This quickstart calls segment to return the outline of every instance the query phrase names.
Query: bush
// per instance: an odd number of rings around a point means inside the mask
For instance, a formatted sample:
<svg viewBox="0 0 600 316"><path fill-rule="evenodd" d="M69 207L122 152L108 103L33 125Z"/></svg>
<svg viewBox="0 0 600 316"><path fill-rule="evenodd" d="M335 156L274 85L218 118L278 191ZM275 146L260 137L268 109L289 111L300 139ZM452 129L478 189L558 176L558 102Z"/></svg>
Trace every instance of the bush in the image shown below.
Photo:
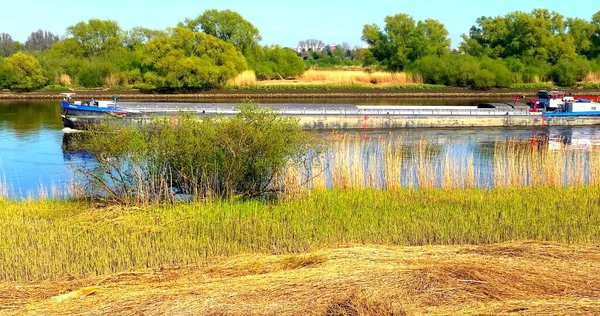
<svg viewBox="0 0 600 316"><path fill-rule="evenodd" d="M577 82L582 80L591 70L590 62L582 57L571 58L566 58L562 59L556 64L552 73L553 80L561 86L569 87L574 86Z"/></svg>
<svg viewBox="0 0 600 316"><path fill-rule="evenodd" d="M232 118L214 117L201 119L186 115L158 119L142 126L130 126L118 128L108 122L94 127L85 135L77 136L75 149L89 150L96 157L97 165L77 170L88 182L88 191L122 203L158 201L172 201L174 192L201 198L214 195L224 197L238 196L249 197L261 196L269 192L282 190L276 184L276 177L290 163L299 163L309 150L312 142L294 118L282 117L270 110L247 104L237 107L241 111Z"/></svg>
<svg viewBox="0 0 600 316"><path fill-rule="evenodd" d="M6 59L2 67L5 74L5 86L11 90L24 91L30 91L42 88L47 83L47 79L43 74L42 68L37 60L32 56L21 52L17 52Z"/></svg>
<svg viewBox="0 0 600 316"><path fill-rule="evenodd" d="M96 60L92 60L82 64L77 75L78 83L82 86L88 88L101 87L105 85L105 78L115 71L116 67L112 63Z"/></svg>
<svg viewBox="0 0 600 316"><path fill-rule="evenodd" d="M264 56L255 57L249 60L250 66L255 72L258 79L263 80L267 79L294 78L304 73L305 65L302 59L293 51L289 49L277 46L272 48L266 48L264 51Z"/></svg>

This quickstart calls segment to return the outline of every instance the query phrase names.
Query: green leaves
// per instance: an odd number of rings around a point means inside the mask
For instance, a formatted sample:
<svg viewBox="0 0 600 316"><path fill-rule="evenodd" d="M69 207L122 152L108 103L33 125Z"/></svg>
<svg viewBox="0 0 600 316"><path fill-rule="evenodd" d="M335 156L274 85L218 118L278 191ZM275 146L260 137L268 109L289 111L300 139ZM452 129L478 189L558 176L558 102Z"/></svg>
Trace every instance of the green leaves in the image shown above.
<svg viewBox="0 0 600 316"><path fill-rule="evenodd" d="M230 43L246 57L250 56L254 47L258 46L259 41L262 39L257 28L248 21L243 18L239 13L229 10L224 10L220 11L215 9L205 10L207 11L193 19L186 19L184 24L179 25L185 27L193 31L197 32L201 31L209 35L211 35L224 41Z"/></svg>
<svg viewBox="0 0 600 316"><path fill-rule="evenodd" d="M245 58L232 45L214 37L203 33L195 32L185 28L177 27L164 34L159 34L142 48L141 55L142 65L150 70L144 76L145 82L156 89L161 90L197 90L221 87L229 80L247 68Z"/></svg>
<svg viewBox="0 0 600 316"><path fill-rule="evenodd" d="M43 76L42 68L36 58L20 51L5 59L3 67L2 65L5 78L5 84L10 90L25 91L30 91L42 88L47 83L47 79Z"/></svg>
<svg viewBox="0 0 600 316"><path fill-rule="evenodd" d="M108 123L92 127L89 133L78 135L75 144L81 149L92 152L97 158L98 164L78 170L92 188L92 193L107 197L123 203L138 202L147 202L154 199L170 201L172 191L193 195L199 198L211 195L229 197L239 195L246 197L260 196L270 191L281 189L274 184L275 179L288 164L300 163L306 153L311 149L313 138L302 130L296 119L281 116L269 109L253 104L243 104L238 107L239 113L232 117L215 116L203 118L183 114L170 117L162 117L142 126L119 127Z"/></svg>
<svg viewBox="0 0 600 316"><path fill-rule="evenodd" d="M447 37L448 33L443 24L437 21L429 19L416 23L414 19L410 16L405 14L397 14L385 17L385 26L383 32L376 24L365 25L363 29L362 40L369 44L369 51L365 57L365 65L376 65L391 71L401 71L411 62L413 62L425 56L440 56L449 52L450 41Z"/></svg>

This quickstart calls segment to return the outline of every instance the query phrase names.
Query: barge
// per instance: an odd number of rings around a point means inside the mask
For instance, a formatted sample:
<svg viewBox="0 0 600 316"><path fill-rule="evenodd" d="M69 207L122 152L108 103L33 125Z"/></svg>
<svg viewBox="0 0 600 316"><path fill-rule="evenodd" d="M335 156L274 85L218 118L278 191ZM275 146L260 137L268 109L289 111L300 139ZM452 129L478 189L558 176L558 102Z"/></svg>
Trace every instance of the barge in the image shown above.
<svg viewBox="0 0 600 316"><path fill-rule="evenodd" d="M511 103L483 103L476 106L367 106L347 104L269 104L268 106L280 114L297 118L301 126L308 129L365 129L423 127L452 127L537 126L600 125L600 103L584 98L569 95L556 91L538 91L538 98L530 98L527 103L519 103L517 98ZM109 101L73 101L73 94L64 94L61 117L65 127L75 129L84 129L91 124L108 119L128 123L132 122L141 123L157 116L173 116L179 113L190 113L199 117L214 115L230 116L236 114L235 104L189 103L121 102L115 97Z"/></svg>

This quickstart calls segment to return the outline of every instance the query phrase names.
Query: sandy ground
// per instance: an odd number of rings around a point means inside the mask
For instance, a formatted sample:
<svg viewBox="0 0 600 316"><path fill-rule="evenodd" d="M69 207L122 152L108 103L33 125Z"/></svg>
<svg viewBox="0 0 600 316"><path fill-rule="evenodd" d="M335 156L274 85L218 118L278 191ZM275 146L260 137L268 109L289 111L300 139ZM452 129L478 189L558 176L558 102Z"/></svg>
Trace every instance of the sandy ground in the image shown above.
<svg viewBox="0 0 600 316"><path fill-rule="evenodd" d="M518 242L505 244L478 246L446 246L394 247L370 245L321 250L305 254L289 255L245 255L222 259L208 265L135 271L100 277L73 277L61 280L24 283L0 282L0 314L31 314L62 315L66 314L151 315L157 314L180 315L244 315L251 314L284 315L359 315L470 314L533 314L538 315L571 314L600 314L600 246L574 246L537 242Z"/></svg>

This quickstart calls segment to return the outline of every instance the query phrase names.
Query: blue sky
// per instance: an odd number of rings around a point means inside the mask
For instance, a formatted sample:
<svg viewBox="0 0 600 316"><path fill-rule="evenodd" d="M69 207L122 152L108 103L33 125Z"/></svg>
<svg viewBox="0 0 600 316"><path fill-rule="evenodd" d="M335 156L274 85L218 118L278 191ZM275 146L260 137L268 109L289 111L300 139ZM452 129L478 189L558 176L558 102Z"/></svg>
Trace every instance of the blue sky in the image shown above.
<svg viewBox="0 0 600 316"><path fill-rule="evenodd" d="M171 0L167 1L147 0L96 0L92 1L58 0L5 0L0 9L0 32L10 33L16 40L24 41L31 32L40 29L48 30L58 34L64 34L67 26L92 18L109 19L118 21L123 29L129 29L135 26L142 26L157 29L163 29L174 25L188 17L195 17L207 9L230 9L238 12L257 27L260 31L265 45L278 44L285 46L295 46L299 40L310 38L320 39L329 44L339 44L346 41L353 46L363 44L360 39L363 25L374 23L382 25L385 16L400 13L407 13L417 20L432 18L443 22L449 30L453 48L460 42L460 35L467 32L474 23L477 17L503 15L512 11L530 11L534 8L548 8L570 17L578 17L589 20L594 13L600 10L600 4L595 0L544 0L522 0L480 1L462 0L447 1L439 0L384 1L350 0L341 1L327 0L298 0L294 1L238 0L205 1L199 0Z"/></svg>

